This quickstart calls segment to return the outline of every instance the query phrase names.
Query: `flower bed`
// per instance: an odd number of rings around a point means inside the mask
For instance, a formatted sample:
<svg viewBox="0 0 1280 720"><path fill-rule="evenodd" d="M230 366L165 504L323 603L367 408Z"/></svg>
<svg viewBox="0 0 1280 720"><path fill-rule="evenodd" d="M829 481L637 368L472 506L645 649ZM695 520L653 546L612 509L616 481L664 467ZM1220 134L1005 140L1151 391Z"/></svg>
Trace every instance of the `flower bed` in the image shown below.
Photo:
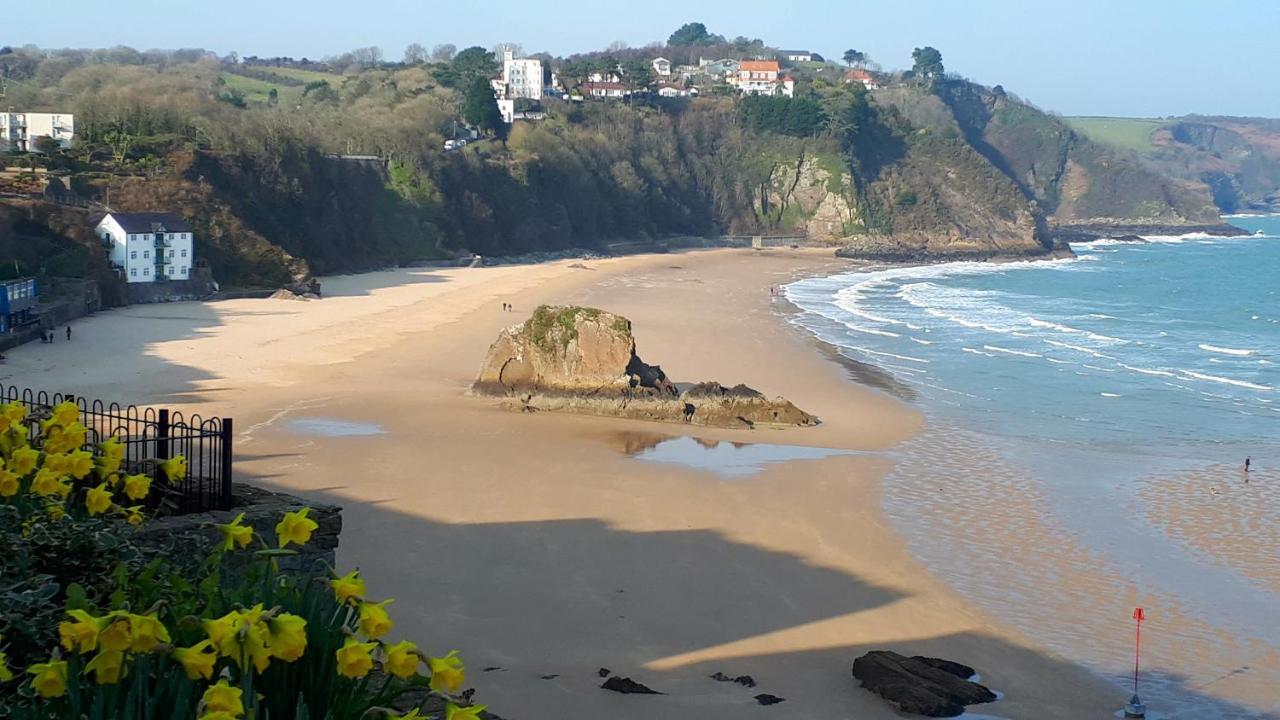
<svg viewBox="0 0 1280 720"><path fill-rule="evenodd" d="M372 601L357 571L339 577L325 558L304 554L320 526L309 507L279 513L273 528L264 523L261 504L220 522L203 521L196 533L155 532L174 519L149 519L146 501L162 489L149 475L122 471L117 443L111 439L87 449L75 406L64 402L41 417L28 417L22 404L0 405L0 634L0 716L24 720L46 719L173 718L181 720L319 720L325 718L420 718L425 707L439 707L445 720L482 718L484 707L459 696L466 670L455 651L432 657L409 640L389 641L394 625L386 600ZM152 461L158 478L182 478L184 458ZM164 537L183 547L164 547Z"/></svg>

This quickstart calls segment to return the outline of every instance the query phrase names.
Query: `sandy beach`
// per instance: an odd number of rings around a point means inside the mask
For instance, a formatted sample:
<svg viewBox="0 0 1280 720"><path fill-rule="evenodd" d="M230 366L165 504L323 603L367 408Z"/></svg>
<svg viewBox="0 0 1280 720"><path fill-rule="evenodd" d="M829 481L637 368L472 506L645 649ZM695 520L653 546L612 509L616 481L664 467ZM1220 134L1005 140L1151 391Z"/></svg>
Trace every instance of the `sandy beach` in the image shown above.
<svg viewBox="0 0 1280 720"><path fill-rule="evenodd" d="M973 607L915 561L881 512L881 481L892 468L890 449L922 431L921 415L892 396L857 384L786 320L769 287L849 267L826 252L716 250L496 268L410 269L326 279L321 301L244 300L130 307L76 322L73 341L17 348L0 367L3 382L112 400L163 405L236 418L238 477L344 507L340 567L361 569L378 598L393 597L394 639L412 638L433 653L461 650L478 698L504 717L532 720L572 718L898 718L849 676L852 660L871 648L942 657L972 665L1003 700L970 711L1005 718L1105 718L1124 703L1124 693L1088 671L1053 655ZM676 380L743 382L820 416L821 427L781 430L718 430L610 419L503 411L465 392L500 328L523 321L538 303L592 305L632 319L641 356ZM664 438L691 434L703 441L801 446L847 451L822 458L767 464L751 475L729 478L681 463L647 461L642 452ZM602 666L668 694L625 697L598 689ZM756 690L710 680L713 672L755 677ZM763 691L787 699L762 708L751 697Z"/></svg>

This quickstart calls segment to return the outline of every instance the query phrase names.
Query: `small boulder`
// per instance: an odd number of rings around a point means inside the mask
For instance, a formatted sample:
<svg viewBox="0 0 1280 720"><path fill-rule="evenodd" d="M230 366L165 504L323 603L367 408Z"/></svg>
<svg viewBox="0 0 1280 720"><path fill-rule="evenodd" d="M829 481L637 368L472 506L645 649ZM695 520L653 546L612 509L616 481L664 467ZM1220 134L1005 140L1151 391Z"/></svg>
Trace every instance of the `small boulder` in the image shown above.
<svg viewBox="0 0 1280 720"><path fill-rule="evenodd" d="M767 706L777 704L785 701L785 699L771 694L764 693L754 696L754 698L761 706Z"/></svg>
<svg viewBox="0 0 1280 720"><path fill-rule="evenodd" d="M624 694L650 694L659 695L664 694L648 687L629 678L615 675L607 679L601 686L601 688Z"/></svg>
<svg viewBox="0 0 1280 720"><path fill-rule="evenodd" d="M907 657L891 651L872 651L854 661L852 674L862 687L882 697L899 712L934 717L954 717L963 714L966 705L994 702L998 697L986 687L966 680L974 674L972 668L940 659L919 657Z"/></svg>

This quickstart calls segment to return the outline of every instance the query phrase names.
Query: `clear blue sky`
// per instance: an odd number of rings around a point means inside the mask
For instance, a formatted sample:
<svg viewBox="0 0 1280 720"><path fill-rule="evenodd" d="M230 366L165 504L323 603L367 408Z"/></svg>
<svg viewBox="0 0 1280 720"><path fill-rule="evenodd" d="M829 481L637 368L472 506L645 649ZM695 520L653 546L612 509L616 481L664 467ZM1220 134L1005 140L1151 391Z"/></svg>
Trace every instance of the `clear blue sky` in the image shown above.
<svg viewBox="0 0 1280 720"><path fill-rule="evenodd" d="M519 42L527 50L565 54L599 48L619 39L635 46L663 39L684 21L703 21L713 33L758 37L774 47L811 49L836 58L848 47L860 49L888 68L909 66L912 48L930 44L942 51L947 68L988 85L999 84L1044 108L1067 114L1162 116L1195 112L1280 117L1280 0L1069 0L1060 3L1035 0L808 0L804 2L731 0L620 2L547 0L383 0L377 3L330 0L115 0L63 0L54 12L42 3L9 3L0 14L0 44L35 44L45 47L99 47L124 43L139 49L201 47L225 53L322 57L360 46L376 45L397 60L408 43L492 46L501 42Z"/></svg>

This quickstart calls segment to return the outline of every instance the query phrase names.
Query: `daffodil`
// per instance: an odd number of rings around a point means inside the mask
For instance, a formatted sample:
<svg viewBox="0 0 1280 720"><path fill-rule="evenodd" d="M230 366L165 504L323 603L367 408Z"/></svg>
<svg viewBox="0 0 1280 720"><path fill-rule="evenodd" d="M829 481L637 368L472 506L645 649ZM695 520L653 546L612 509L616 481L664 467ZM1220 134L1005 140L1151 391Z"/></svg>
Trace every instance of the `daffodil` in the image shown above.
<svg viewBox="0 0 1280 720"><path fill-rule="evenodd" d="M118 682L122 673L124 653L119 651L101 650L85 667L85 671L94 673L96 683L100 685L105 684L114 684Z"/></svg>
<svg viewBox="0 0 1280 720"><path fill-rule="evenodd" d="M224 712L238 718L244 714L244 708L242 700L242 689L230 686L225 678L220 680L215 685L211 686L204 692L200 704L202 711L211 713Z"/></svg>
<svg viewBox="0 0 1280 720"><path fill-rule="evenodd" d="M345 603L350 600L363 598L366 592L366 584L359 576L359 571L355 570L345 575L329 581L338 603Z"/></svg>
<svg viewBox="0 0 1280 720"><path fill-rule="evenodd" d="M71 452L78 449L84 445L88 429L78 423L73 423L65 426L55 424L51 425L46 424L43 445L46 452L58 454Z"/></svg>
<svg viewBox="0 0 1280 720"><path fill-rule="evenodd" d="M20 487L20 479L18 474L8 470L0 470L0 497L11 497L17 494Z"/></svg>
<svg viewBox="0 0 1280 720"><path fill-rule="evenodd" d="M139 506L131 506L126 509L126 521L129 525L138 526L142 524L144 520L143 512L143 506L137 505Z"/></svg>
<svg viewBox="0 0 1280 720"><path fill-rule="evenodd" d="M432 675L430 685L432 689L441 692L456 693L465 680L465 668L462 661L458 656L458 652L455 650L443 657L429 657L427 663Z"/></svg>
<svg viewBox="0 0 1280 720"><path fill-rule="evenodd" d="M132 633L130 627L130 616L126 613L113 613L105 618L107 624L104 630L99 634L99 645L110 651L123 651L129 648L132 640Z"/></svg>
<svg viewBox="0 0 1280 720"><path fill-rule="evenodd" d="M223 539L220 547L222 551L229 551L236 547L244 548L249 545L252 539L253 527L243 525L244 513L240 513L230 523L216 525Z"/></svg>
<svg viewBox="0 0 1280 720"><path fill-rule="evenodd" d="M159 467L171 484L176 484L186 478L188 462L184 455L177 455L159 464Z"/></svg>
<svg viewBox="0 0 1280 720"><path fill-rule="evenodd" d="M218 619L203 621L203 626L209 638L222 656L232 659L238 666L243 667L251 661L259 672L264 671L269 664L272 654L268 644L268 635L261 620L264 613L263 606L260 604L246 610L234 611Z"/></svg>
<svg viewBox="0 0 1280 720"><path fill-rule="evenodd" d="M482 712L488 707L484 705L474 705L464 708L451 703L446 706L445 720L479 720L481 711Z"/></svg>
<svg viewBox="0 0 1280 720"><path fill-rule="evenodd" d="M89 489L86 495L85 502L86 508L90 516L95 516L103 513L110 509L112 502L112 494L108 488L108 484L105 481L96 487Z"/></svg>
<svg viewBox="0 0 1280 720"><path fill-rule="evenodd" d="M318 524L308 517L310 509L305 507L298 511L286 512L275 528L279 543L279 547L283 548L292 543L304 545L309 541L314 530L318 529Z"/></svg>
<svg viewBox="0 0 1280 720"><path fill-rule="evenodd" d="M373 668L372 652L377 646L377 642L359 642L355 637L347 637L342 647L336 651L336 657L339 674L345 677L355 679L364 677Z"/></svg>
<svg viewBox="0 0 1280 720"><path fill-rule="evenodd" d="M304 653L307 645L306 622L302 617L288 613L280 613L267 622L270 649L273 656L286 662L292 662L300 658Z"/></svg>
<svg viewBox="0 0 1280 720"><path fill-rule="evenodd" d="M389 599L379 603L373 603L365 602L360 604L359 611L359 629L369 640L375 640L383 636L392 629L394 624L384 607L394 601Z"/></svg>
<svg viewBox="0 0 1280 720"><path fill-rule="evenodd" d="M45 508L46 513L52 520L59 521L65 517L66 513L65 506L61 503L49 503Z"/></svg>
<svg viewBox="0 0 1280 720"><path fill-rule="evenodd" d="M149 492L151 483L151 478L144 474L137 474L125 477L124 482L124 494L130 499L136 501L140 501L146 498Z"/></svg>
<svg viewBox="0 0 1280 720"><path fill-rule="evenodd" d="M199 642L189 648L175 648L171 653L173 658L182 665L189 679L196 680L201 678L208 680L212 678L213 669L218 657L218 653L212 642L207 639Z"/></svg>
<svg viewBox="0 0 1280 720"><path fill-rule="evenodd" d="M385 670L398 678L407 679L415 674L421 659L421 655L416 645L408 641L401 642L385 646L386 658L384 665Z"/></svg>
<svg viewBox="0 0 1280 720"><path fill-rule="evenodd" d="M162 643L169 643L171 639L167 629L155 614L147 614L143 615L129 614L130 628L130 640L129 649L133 652L150 652L158 645Z"/></svg>
<svg viewBox="0 0 1280 720"><path fill-rule="evenodd" d="M94 468L94 460L92 452L80 450L69 453L67 456L67 464L64 471L75 479L80 480L87 476Z"/></svg>
<svg viewBox="0 0 1280 720"><path fill-rule="evenodd" d="M234 611L216 619L204 619L201 624L209 639L223 655L227 654L223 649L224 645L238 630L240 617L238 612Z"/></svg>
<svg viewBox="0 0 1280 720"><path fill-rule="evenodd" d="M39 451L27 447L15 449L10 458L8 465L8 469L20 476L24 476L32 472L36 467L39 460Z"/></svg>
<svg viewBox="0 0 1280 720"><path fill-rule="evenodd" d="M69 455L61 453L46 453L43 461L41 464L42 469L58 473L63 475L67 474L67 468L69 464Z"/></svg>
<svg viewBox="0 0 1280 720"><path fill-rule="evenodd" d="M77 422L79 418L79 407L72 401L65 401L53 407L51 411L51 415L48 421L54 425L65 427L73 424Z"/></svg>
<svg viewBox="0 0 1280 720"><path fill-rule="evenodd" d="M82 654L92 652L97 649L99 635L106 626L107 618L93 616L83 610L76 609L67 611L72 620L59 623L58 630L62 647L69 652L76 651Z"/></svg>
<svg viewBox="0 0 1280 720"><path fill-rule="evenodd" d="M33 674L32 686L41 697L48 698L62 697L66 693L67 685L67 662L60 660L55 657L44 663L34 664L28 668L28 673Z"/></svg>
<svg viewBox="0 0 1280 720"><path fill-rule="evenodd" d="M7 663L8 661L6 653L2 650L0 650L0 682L7 682L13 679L13 674ZM0 635L0 643L3 643L3 637Z"/></svg>
<svg viewBox="0 0 1280 720"><path fill-rule="evenodd" d="M58 496L65 498L71 491L70 485L62 481L63 476L59 472L42 467L36 474L32 482L30 490L34 494L46 497Z"/></svg>
<svg viewBox="0 0 1280 720"><path fill-rule="evenodd" d="M125 447L117 438L113 437L98 445L99 454L95 461L100 475L104 477L116 473L119 469L124 459Z"/></svg>
<svg viewBox="0 0 1280 720"><path fill-rule="evenodd" d="M10 428L23 422L27 415L28 411L25 405L20 402L15 400L0 406L0 432L10 429Z"/></svg>

